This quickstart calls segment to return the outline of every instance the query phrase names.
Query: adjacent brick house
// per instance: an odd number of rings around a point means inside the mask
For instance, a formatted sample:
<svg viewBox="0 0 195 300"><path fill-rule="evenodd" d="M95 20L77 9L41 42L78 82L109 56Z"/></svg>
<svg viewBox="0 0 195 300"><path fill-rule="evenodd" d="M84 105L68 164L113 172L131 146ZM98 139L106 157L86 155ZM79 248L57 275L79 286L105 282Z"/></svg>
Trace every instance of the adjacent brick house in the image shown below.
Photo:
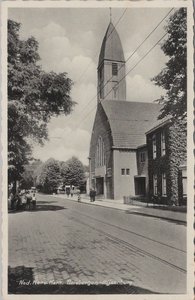
<svg viewBox="0 0 195 300"><path fill-rule="evenodd" d="M149 197L154 199L153 200L158 203L173 205L172 204L178 205L183 203L183 184L185 185L183 178L187 176L182 176L182 167L183 169L183 174L185 169L186 153L186 131L185 124L180 121L172 122L170 118L162 121L158 121L157 125L150 130L146 134L147 139L148 157L148 165L149 187Z"/></svg>

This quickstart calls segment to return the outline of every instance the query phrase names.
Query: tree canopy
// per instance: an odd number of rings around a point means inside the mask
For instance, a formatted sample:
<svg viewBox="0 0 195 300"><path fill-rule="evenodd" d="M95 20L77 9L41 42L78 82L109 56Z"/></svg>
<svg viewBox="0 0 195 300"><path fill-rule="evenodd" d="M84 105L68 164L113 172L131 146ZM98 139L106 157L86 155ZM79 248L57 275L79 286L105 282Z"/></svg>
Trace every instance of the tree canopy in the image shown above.
<svg viewBox="0 0 195 300"><path fill-rule="evenodd" d="M33 177L34 183L36 180L36 187L41 191L45 193L51 193L56 192L59 186L66 185L73 185L77 187L82 187L85 183L86 180L85 175L85 168L82 163L79 159L73 156L73 157L65 162L61 162L56 160L52 158L48 159L45 163L38 162L31 165L30 172L33 171L29 176L30 181ZM28 171L23 174L29 174L29 166L26 166L26 171ZM27 182L28 184L28 179Z"/></svg>
<svg viewBox="0 0 195 300"><path fill-rule="evenodd" d="M168 61L165 68L155 77L152 79L156 85L163 87L166 91L166 95L161 97L162 98L158 101L163 104L163 106L159 117L160 119L170 115L174 118L185 119L187 114L187 13L186 8L180 8L171 16L165 29L167 30L168 36L166 40L163 43L161 47L165 55L169 57Z"/></svg>
<svg viewBox="0 0 195 300"><path fill-rule="evenodd" d="M39 169L39 173L36 179L36 186L40 188L40 190L46 193L51 193L56 192L58 187L62 181L61 178L61 173L60 166L59 162L52 158L51 158L41 165Z"/></svg>
<svg viewBox="0 0 195 300"><path fill-rule="evenodd" d="M62 164L61 169L61 173L62 179L64 184L69 185L79 186L82 185L85 179L85 170L83 165L79 159L73 156L72 158Z"/></svg>
<svg viewBox="0 0 195 300"><path fill-rule="evenodd" d="M66 115L70 114L75 104L72 100L70 94L73 83L66 73L57 74L53 72L48 73L44 72L39 62L40 58L38 52L38 43L34 37L30 37L26 40L21 40L19 36L20 24L12 20L8 20L8 168L8 178L10 182L20 179L25 165L28 161L31 154L31 139L42 144L48 138L47 125L52 116L57 116L62 113Z"/></svg>
<svg viewBox="0 0 195 300"><path fill-rule="evenodd" d="M20 181L20 188L23 189L30 189L31 187L36 185L36 178L38 173L37 172L37 171L43 163L38 159L34 159L32 162L24 166L24 172L23 172L21 177L22 177Z"/></svg>

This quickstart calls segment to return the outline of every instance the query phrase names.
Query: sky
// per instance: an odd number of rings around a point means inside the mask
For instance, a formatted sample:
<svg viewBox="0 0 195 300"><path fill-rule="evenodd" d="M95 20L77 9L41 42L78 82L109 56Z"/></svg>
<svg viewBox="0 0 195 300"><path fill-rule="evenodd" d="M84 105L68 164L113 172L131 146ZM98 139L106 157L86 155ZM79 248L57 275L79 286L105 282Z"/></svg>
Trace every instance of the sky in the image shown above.
<svg viewBox="0 0 195 300"><path fill-rule="evenodd" d="M84 164L88 164L88 160L90 140L91 133L96 110L97 98L97 67L99 54L103 38L110 21L110 8L65 8L9 8L8 13L9 18L21 23L20 36L23 40L33 35L39 43L39 52L41 59L40 63L45 71L66 72L74 83L71 93L72 100L77 102L73 112L68 116L60 116L52 119L48 125L49 141L45 142L44 146L33 144L33 157L45 161L51 157L61 161L65 161L73 156L78 157ZM129 8L125 10L125 8L112 8L112 22L116 27L122 43L125 59L129 57L146 37L151 32L170 10L170 8ZM128 74L126 78L127 92L127 101L152 102L160 97L165 92L159 87L155 86L151 79L161 71L167 60L159 44ZM126 72L132 69L135 65L148 51L165 33L165 27L167 18L131 58L126 65Z"/></svg>

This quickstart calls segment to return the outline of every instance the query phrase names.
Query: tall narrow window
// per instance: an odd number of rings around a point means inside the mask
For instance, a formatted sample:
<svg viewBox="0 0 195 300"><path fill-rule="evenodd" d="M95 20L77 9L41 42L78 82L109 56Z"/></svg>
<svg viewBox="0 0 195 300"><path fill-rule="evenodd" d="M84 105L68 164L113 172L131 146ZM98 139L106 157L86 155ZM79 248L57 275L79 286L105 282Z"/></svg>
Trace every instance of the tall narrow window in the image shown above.
<svg viewBox="0 0 195 300"><path fill-rule="evenodd" d="M156 157L156 135L153 135L152 140L153 154L153 159L157 158Z"/></svg>
<svg viewBox="0 0 195 300"><path fill-rule="evenodd" d="M140 161L143 162L145 161L145 152L141 152L140 155Z"/></svg>
<svg viewBox="0 0 195 300"><path fill-rule="evenodd" d="M104 80L103 65L99 70L99 95L102 100L104 96L104 91L103 84Z"/></svg>
<svg viewBox="0 0 195 300"><path fill-rule="evenodd" d="M105 152L103 140L101 136L98 139L96 147L95 162L96 167L100 167L105 165Z"/></svg>
<svg viewBox="0 0 195 300"><path fill-rule="evenodd" d="M112 84L113 93L113 97L114 99L118 99L118 82L117 81L113 81Z"/></svg>
<svg viewBox="0 0 195 300"><path fill-rule="evenodd" d="M112 74L113 76L117 76L118 74L118 67L117 63L112 63Z"/></svg>
<svg viewBox="0 0 195 300"><path fill-rule="evenodd" d="M165 155L166 150L165 149L165 134L164 129L161 133L161 154L162 156Z"/></svg>
<svg viewBox="0 0 195 300"><path fill-rule="evenodd" d="M162 173L162 196L166 196L167 195L166 180L166 174L164 173Z"/></svg>
<svg viewBox="0 0 195 300"><path fill-rule="evenodd" d="M156 195L157 195L158 190L157 187L157 174L154 174L153 177L153 194Z"/></svg>

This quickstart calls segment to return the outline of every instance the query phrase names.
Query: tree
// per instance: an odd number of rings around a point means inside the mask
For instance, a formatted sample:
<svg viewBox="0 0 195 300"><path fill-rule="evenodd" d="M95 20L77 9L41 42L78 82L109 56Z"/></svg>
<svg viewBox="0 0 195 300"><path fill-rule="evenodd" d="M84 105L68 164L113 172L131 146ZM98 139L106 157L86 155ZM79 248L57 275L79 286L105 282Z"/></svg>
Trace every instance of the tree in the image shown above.
<svg viewBox="0 0 195 300"><path fill-rule="evenodd" d="M42 165L39 169L39 174L37 177L36 182L36 186L38 186L41 190L42 191L46 193L51 193L55 192L62 181L61 175L59 162L51 158L44 163Z"/></svg>
<svg viewBox="0 0 195 300"><path fill-rule="evenodd" d="M35 182L36 184L37 171L39 168L43 163L38 159L34 159L32 162L24 166L24 171L21 176L22 177L20 181L20 188L25 189L30 189L31 187L36 185Z"/></svg>
<svg viewBox="0 0 195 300"><path fill-rule="evenodd" d="M73 157L61 165L61 174L63 182L65 185L69 185L80 186L84 183L85 177L85 172L83 164L79 160L79 159L73 156Z"/></svg>
<svg viewBox="0 0 195 300"><path fill-rule="evenodd" d="M166 30L168 34L168 37L162 45L161 48L165 54L169 59L165 67L157 76L152 79L156 85L163 87L166 91L166 95L161 97L162 98L158 101L163 104L159 118L160 119L170 115L175 119L181 119L185 120L187 113L187 15L186 8L180 8L171 16L166 27Z"/></svg>
<svg viewBox="0 0 195 300"><path fill-rule="evenodd" d="M70 114L75 104L71 99L70 95L71 89L73 83L66 73L57 74L53 72L48 73L44 72L38 62L40 58L38 52L38 42L32 37L22 41L19 37L20 24L12 20L8 20L8 168L8 176L9 182L13 182L17 180L21 179L21 175L24 170L24 165L27 164L32 153L31 144L31 139L41 144L47 139L47 124L52 116L57 116L62 113L66 115Z"/></svg>

